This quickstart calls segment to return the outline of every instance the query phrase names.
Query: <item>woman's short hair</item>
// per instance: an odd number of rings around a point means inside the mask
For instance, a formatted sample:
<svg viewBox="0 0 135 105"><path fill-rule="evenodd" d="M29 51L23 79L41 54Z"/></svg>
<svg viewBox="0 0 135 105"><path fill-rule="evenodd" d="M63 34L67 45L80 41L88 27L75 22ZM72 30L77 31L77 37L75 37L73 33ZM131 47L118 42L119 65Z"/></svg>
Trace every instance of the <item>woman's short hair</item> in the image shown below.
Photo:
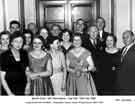
<svg viewBox="0 0 135 105"><path fill-rule="evenodd" d="M33 33L29 30L28 29L23 31L24 43L26 43L25 36L25 34L30 34L31 36L31 42L32 44L33 37Z"/></svg>
<svg viewBox="0 0 135 105"><path fill-rule="evenodd" d="M10 38L10 32L8 31L2 31L0 34L0 38L1 40L1 36L5 34L9 36Z"/></svg>
<svg viewBox="0 0 135 105"><path fill-rule="evenodd" d="M55 36L51 36L48 41L48 42L49 45L54 44L52 43L56 40L62 41L61 40L59 37Z"/></svg>
<svg viewBox="0 0 135 105"><path fill-rule="evenodd" d="M21 37L23 40L24 41L23 33L20 31L15 31L14 33L10 35L10 44L11 44L13 40L19 37ZM24 45L24 42L23 43Z"/></svg>
<svg viewBox="0 0 135 105"><path fill-rule="evenodd" d="M105 38L105 42L106 41L108 37L112 37L114 42L114 47L116 45L117 41L117 37L116 36L112 34L107 34L109 35Z"/></svg>
<svg viewBox="0 0 135 105"><path fill-rule="evenodd" d="M63 40L62 38L64 33L68 32L69 34L70 40L68 41L72 41L72 33L69 29L65 29L61 31L63 32L60 33L60 38Z"/></svg>
<svg viewBox="0 0 135 105"><path fill-rule="evenodd" d="M80 37L81 41L82 39L81 35L82 37L81 33L74 33L73 35L73 39L74 41L74 37Z"/></svg>
<svg viewBox="0 0 135 105"><path fill-rule="evenodd" d="M32 48L33 46L34 39L38 39L41 40L41 41L43 45L42 44L42 49L45 49L45 43L46 45L44 38L42 36L38 35L34 37L32 41Z"/></svg>
<svg viewBox="0 0 135 105"><path fill-rule="evenodd" d="M0 40L1 40L1 37L4 35L8 35L9 39L10 37L10 32L8 31L3 31L0 33ZM1 45L1 41L0 42Z"/></svg>

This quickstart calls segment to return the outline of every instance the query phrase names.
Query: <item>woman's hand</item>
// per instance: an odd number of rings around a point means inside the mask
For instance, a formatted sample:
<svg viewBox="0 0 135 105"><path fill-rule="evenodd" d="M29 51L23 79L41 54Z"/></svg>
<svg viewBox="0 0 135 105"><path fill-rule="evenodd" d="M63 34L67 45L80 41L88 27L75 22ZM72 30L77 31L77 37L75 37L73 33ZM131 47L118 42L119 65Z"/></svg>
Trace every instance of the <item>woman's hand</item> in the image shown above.
<svg viewBox="0 0 135 105"><path fill-rule="evenodd" d="M64 91L66 90L66 86L65 83L66 82L62 83L61 90Z"/></svg>
<svg viewBox="0 0 135 105"><path fill-rule="evenodd" d="M116 69L115 65L114 67L113 65L112 70L115 71Z"/></svg>
<svg viewBox="0 0 135 105"><path fill-rule="evenodd" d="M9 92L8 95L10 96L14 96L16 95L11 92Z"/></svg>
<svg viewBox="0 0 135 105"><path fill-rule="evenodd" d="M25 95L30 95L30 83L27 83L25 90Z"/></svg>
<svg viewBox="0 0 135 105"><path fill-rule="evenodd" d="M81 71L80 70L76 70L75 75L78 77L82 76L81 75Z"/></svg>
<svg viewBox="0 0 135 105"><path fill-rule="evenodd" d="M88 70L89 71L95 72L96 71L96 67L92 67L92 69L89 65Z"/></svg>
<svg viewBox="0 0 135 105"><path fill-rule="evenodd" d="M28 76L31 80L38 79L40 76L38 74L34 73L29 73Z"/></svg>

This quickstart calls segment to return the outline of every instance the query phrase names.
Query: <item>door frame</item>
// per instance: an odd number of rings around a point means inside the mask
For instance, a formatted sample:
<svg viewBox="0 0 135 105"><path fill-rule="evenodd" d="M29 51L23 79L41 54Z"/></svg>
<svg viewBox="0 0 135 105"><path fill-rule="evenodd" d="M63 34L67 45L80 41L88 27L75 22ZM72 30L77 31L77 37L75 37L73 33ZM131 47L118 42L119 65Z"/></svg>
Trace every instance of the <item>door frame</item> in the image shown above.
<svg viewBox="0 0 135 105"><path fill-rule="evenodd" d="M36 0L36 22L37 26L41 26L40 21L41 21L40 12L40 8L41 4L39 3L43 2L41 3L48 5L53 4L51 5L56 4L56 5L59 4L68 4L66 5L65 6L65 11L66 11L64 15L66 16L64 17L69 17L69 19L68 18L65 18L65 28L73 29L72 28L72 20L69 20L73 18L72 17L71 8L72 10L71 6L72 4L77 5L79 3L80 4L84 4L88 3L95 2L96 6L96 17L99 16L100 16L100 0L81 0L83 1L78 0L74 0L68 1L70 0L65 0L57 2L58 0L51 1L47 0L48 1L42 0ZM67 11L68 8L69 11Z"/></svg>

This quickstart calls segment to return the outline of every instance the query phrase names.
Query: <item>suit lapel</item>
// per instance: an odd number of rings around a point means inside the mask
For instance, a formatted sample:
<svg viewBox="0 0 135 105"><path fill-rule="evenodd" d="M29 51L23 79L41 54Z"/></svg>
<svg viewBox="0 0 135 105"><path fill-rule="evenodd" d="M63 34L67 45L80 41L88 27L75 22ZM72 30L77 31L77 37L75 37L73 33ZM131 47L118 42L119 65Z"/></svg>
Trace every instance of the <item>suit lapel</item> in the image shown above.
<svg viewBox="0 0 135 105"><path fill-rule="evenodd" d="M122 59L124 59L121 61L124 61L125 57L126 59L130 52L133 52L131 51L135 50L135 44L133 44L128 50ZM124 49L126 47L122 48ZM122 51L123 51L123 50L122 50Z"/></svg>

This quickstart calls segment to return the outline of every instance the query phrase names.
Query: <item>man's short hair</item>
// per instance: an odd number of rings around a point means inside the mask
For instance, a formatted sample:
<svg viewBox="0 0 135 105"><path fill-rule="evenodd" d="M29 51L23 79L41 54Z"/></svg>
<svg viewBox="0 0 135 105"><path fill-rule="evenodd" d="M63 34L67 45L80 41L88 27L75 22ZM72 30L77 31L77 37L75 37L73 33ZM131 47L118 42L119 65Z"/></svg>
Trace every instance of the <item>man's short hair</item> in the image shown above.
<svg viewBox="0 0 135 105"><path fill-rule="evenodd" d="M13 24L17 24L20 29L20 22L16 20L12 20L10 23L10 29L12 25Z"/></svg>

